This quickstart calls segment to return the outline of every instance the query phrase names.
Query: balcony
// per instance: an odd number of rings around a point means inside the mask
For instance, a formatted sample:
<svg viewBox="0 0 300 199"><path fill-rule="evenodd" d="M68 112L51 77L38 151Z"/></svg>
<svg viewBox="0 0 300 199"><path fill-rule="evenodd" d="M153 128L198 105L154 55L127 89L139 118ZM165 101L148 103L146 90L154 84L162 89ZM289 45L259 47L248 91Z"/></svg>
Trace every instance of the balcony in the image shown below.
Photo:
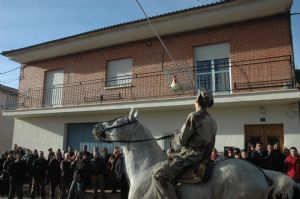
<svg viewBox="0 0 300 199"><path fill-rule="evenodd" d="M212 91L216 95L227 95L243 93L267 91L277 91L291 89L295 88L294 73L294 68L290 56L283 56L260 59L236 61L229 61L217 62L213 65L208 65L204 63L197 64L192 68L178 68L169 66L165 66L164 70L148 73L134 74L130 76L108 80L104 79L99 79L82 82L77 82L68 84L58 85L51 88L31 88L24 90L21 89L18 94L7 94L7 100L6 109L13 110L41 109L47 108L77 106L95 104L108 104L128 102L136 102L146 100L153 100L176 99L180 97L188 97L195 96L198 89L204 88ZM170 88L172 81L178 81L179 89Z"/></svg>

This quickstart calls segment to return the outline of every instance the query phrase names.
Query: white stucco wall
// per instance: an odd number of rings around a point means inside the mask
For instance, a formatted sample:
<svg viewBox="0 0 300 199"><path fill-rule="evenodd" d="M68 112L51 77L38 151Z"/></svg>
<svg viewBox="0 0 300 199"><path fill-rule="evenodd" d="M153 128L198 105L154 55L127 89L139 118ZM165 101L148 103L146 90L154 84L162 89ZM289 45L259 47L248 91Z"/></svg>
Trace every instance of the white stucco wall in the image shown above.
<svg viewBox="0 0 300 199"><path fill-rule="evenodd" d="M3 151L9 150L12 148L13 126L14 128L14 118L12 117L5 117L2 115L2 111L1 106L0 108L0 153L4 152ZM0 106L2 105L5 105L6 103L6 94L5 94L0 91Z"/></svg>
<svg viewBox="0 0 300 199"><path fill-rule="evenodd" d="M216 142L216 146L218 150L223 151L223 146L235 146L240 148L244 148L244 124L284 124L284 142L287 147L295 146L300 149L300 132L299 117L292 118L286 114L290 111L290 105L275 105L265 106L266 114L266 122L260 122L260 110L258 106L248 107L214 108L210 111L216 120L218 125L218 130ZM75 116L53 117L30 118L24 119L17 119L15 123L15 128L13 142L29 148L37 148L40 150L45 150L50 147L57 148L63 148L66 137L66 123L73 123L95 122L109 120L119 116L125 116L128 114L124 112L125 113L113 114L105 114L91 115ZM153 111L140 111L140 121L150 129L154 136L160 136L162 132L165 132L178 129L185 120L188 114L194 109L192 105L190 109L169 111L171 110Z"/></svg>

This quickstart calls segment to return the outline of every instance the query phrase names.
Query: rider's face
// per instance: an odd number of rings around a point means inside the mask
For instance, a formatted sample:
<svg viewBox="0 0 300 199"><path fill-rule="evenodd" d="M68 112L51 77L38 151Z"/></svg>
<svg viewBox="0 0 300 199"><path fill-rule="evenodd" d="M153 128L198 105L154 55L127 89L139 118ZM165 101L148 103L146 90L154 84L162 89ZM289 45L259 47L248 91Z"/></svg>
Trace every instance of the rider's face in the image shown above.
<svg viewBox="0 0 300 199"><path fill-rule="evenodd" d="M196 100L194 104L195 106L196 111L199 110L200 110L200 106L197 100Z"/></svg>

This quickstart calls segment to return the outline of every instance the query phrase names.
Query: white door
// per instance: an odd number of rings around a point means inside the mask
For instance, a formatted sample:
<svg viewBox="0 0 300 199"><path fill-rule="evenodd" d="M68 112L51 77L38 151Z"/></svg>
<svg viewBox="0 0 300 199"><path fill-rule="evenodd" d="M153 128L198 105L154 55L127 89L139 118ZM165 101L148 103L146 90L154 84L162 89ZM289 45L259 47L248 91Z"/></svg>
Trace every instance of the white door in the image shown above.
<svg viewBox="0 0 300 199"><path fill-rule="evenodd" d="M44 106L60 106L62 105L63 95L63 89L64 75L64 71L62 70L55 70L57 71L52 71L46 72L45 79L44 102Z"/></svg>

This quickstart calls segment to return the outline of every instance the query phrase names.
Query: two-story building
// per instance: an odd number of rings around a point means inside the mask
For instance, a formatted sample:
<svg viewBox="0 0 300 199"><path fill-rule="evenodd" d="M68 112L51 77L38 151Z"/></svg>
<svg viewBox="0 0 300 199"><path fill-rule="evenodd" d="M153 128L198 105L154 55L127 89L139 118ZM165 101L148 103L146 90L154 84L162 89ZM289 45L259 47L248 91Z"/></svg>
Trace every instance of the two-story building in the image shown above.
<svg viewBox="0 0 300 199"><path fill-rule="evenodd" d="M255 142L259 141L264 144L278 142L284 147L300 146L299 104L300 93L295 84L290 11L292 0L236 0L234 1L225 1L164 14L149 18L167 47L172 57L170 57L152 31L146 19L138 20L99 29L19 49L2 52L2 54L21 64L19 95L17 99L18 105L16 109L5 111L5 115L15 117L13 143L30 148L37 148L45 150L50 147L64 149L68 146L78 149L84 144L88 144L90 148L95 145L105 145L96 141L91 134L92 127L97 121L109 120L128 113L131 106L139 109L140 119L156 137L180 128L189 113L194 110L194 102L197 90L203 88L214 93L215 105L210 111L218 123L216 146L219 151L225 146L244 148L248 141ZM170 85L174 79L183 86L178 90L172 89ZM161 141L162 148L168 148L167 142Z"/></svg>
<svg viewBox="0 0 300 199"><path fill-rule="evenodd" d="M14 124L14 118L12 117L4 117L3 114L3 110L14 109L15 109L16 102L15 100L18 93L18 90L15 89L10 87L5 86L0 84L0 153L4 152L4 151L12 149L12 143ZM10 96L12 97L7 97Z"/></svg>

